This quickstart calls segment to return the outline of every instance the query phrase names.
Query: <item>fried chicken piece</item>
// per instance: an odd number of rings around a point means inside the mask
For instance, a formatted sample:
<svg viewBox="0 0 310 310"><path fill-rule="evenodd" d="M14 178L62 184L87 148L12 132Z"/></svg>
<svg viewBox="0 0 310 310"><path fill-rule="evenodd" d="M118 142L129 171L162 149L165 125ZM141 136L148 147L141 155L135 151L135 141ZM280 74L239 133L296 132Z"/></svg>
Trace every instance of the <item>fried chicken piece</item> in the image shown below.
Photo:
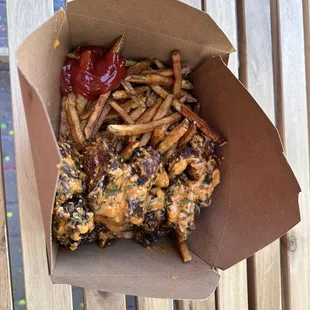
<svg viewBox="0 0 310 310"><path fill-rule="evenodd" d="M95 215L95 221L105 225L106 229L105 234L101 234L100 240L102 245L113 236L117 236L119 233L128 229L128 225L142 225L146 211L148 194L155 180L160 163L160 154L151 147L146 148L137 148L128 163L123 163L117 155L113 157L113 161L106 166L102 176L92 191L88 195L90 206Z"/></svg>
<svg viewBox="0 0 310 310"><path fill-rule="evenodd" d="M172 181L167 190L167 224L177 230L180 236L180 240L186 240L188 235L195 229L194 218L200 212L200 208L207 207L211 204L211 196L215 187L220 183L219 160L213 153L213 146L201 136L197 135L190 145L185 147L178 152L170 162L168 168L169 174Z"/></svg>
<svg viewBox="0 0 310 310"><path fill-rule="evenodd" d="M61 155L61 160L60 175L57 186L56 197L55 201L59 206L75 195L83 193L86 187L85 182L85 173L81 170L82 166L82 157L76 149L66 142L59 142L59 148Z"/></svg>
<svg viewBox="0 0 310 310"><path fill-rule="evenodd" d="M89 235L95 228L93 214L87 206L85 198L79 195L72 198L61 205L57 204L54 209L53 218L52 228L53 234L58 241L63 245L71 249L71 250L75 250L82 242L92 242L94 237Z"/></svg>
<svg viewBox="0 0 310 310"><path fill-rule="evenodd" d="M115 160L115 147L113 143L111 138L107 137L103 138L102 137L98 137L95 142L90 143L85 147L84 156L84 168L86 173L88 186L88 191L92 191L97 184L101 177L107 173L107 170Z"/></svg>
<svg viewBox="0 0 310 310"><path fill-rule="evenodd" d="M144 220L142 225L136 229L135 240L139 243L146 247L151 245L155 243L161 237L169 233L171 229L163 226L166 218L165 213L165 193L160 187L155 187L150 191L149 198L149 202L147 208L147 212L145 213Z"/></svg>

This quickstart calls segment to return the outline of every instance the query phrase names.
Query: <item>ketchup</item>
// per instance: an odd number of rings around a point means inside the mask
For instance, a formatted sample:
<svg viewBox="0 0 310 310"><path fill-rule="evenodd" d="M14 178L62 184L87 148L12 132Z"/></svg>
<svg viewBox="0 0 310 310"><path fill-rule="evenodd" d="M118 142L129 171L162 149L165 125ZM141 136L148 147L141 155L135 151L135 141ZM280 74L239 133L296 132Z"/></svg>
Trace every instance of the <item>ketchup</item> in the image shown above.
<svg viewBox="0 0 310 310"><path fill-rule="evenodd" d="M118 51L113 48L109 51L100 46L90 45L78 49L69 57L66 58L62 69L60 91L63 96L65 96L72 92L77 93L90 100L95 100L101 95L115 88L125 76L125 67L126 59L120 56Z"/></svg>

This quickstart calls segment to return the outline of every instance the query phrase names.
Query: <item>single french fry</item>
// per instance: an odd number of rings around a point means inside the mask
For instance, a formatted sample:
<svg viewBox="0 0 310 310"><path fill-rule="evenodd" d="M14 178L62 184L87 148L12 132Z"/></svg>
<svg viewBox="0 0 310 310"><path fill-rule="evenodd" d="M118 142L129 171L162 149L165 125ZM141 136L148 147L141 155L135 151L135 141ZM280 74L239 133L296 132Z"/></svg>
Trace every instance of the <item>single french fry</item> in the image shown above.
<svg viewBox="0 0 310 310"><path fill-rule="evenodd" d="M123 35L121 36L120 36L114 44L112 48L111 49L112 52L116 54L119 54L121 51L124 45L124 35Z"/></svg>
<svg viewBox="0 0 310 310"><path fill-rule="evenodd" d="M197 101L197 99L190 94L184 90L182 90L181 93L182 97L185 96L186 98L186 102L191 103L196 103Z"/></svg>
<svg viewBox="0 0 310 310"><path fill-rule="evenodd" d="M167 164L168 162L175 153L178 147L178 143L175 143L172 147L163 154L163 160L164 164Z"/></svg>
<svg viewBox="0 0 310 310"><path fill-rule="evenodd" d="M83 119L85 120L80 120L80 126L82 131L84 132L85 129L87 125L88 121L88 119Z"/></svg>
<svg viewBox="0 0 310 310"><path fill-rule="evenodd" d="M154 62L158 69L164 69L165 67L165 66L160 60L156 59L154 59Z"/></svg>
<svg viewBox="0 0 310 310"><path fill-rule="evenodd" d="M193 110L193 112L197 114L198 116L200 114L201 106L200 102L197 102L194 107Z"/></svg>
<svg viewBox="0 0 310 310"><path fill-rule="evenodd" d="M126 111L115 101L113 100L111 100L108 102L111 107L116 111L125 122L125 123L129 124L133 124L135 123L134 121Z"/></svg>
<svg viewBox="0 0 310 310"><path fill-rule="evenodd" d="M142 123L146 123L152 120L157 112L158 108L161 106L163 99L161 98L159 98L155 104L147 109L141 116L137 119L136 124Z"/></svg>
<svg viewBox="0 0 310 310"><path fill-rule="evenodd" d="M98 119L93 130L92 137L95 137L98 132L100 129L107 116L111 109L111 106L109 104L105 104L105 105L101 113L101 114Z"/></svg>
<svg viewBox="0 0 310 310"><path fill-rule="evenodd" d="M84 111L79 117L81 121L89 118L92 113L93 113L95 106L97 102L98 101L93 101L91 105L87 105Z"/></svg>
<svg viewBox="0 0 310 310"><path fill-rule="evenodd" d="M141 107L145 107L145 101L144 101L140 98L135 90L130 83L131 82L125 81L121 81L121 85L122 84L124 88L127 92L131 99L135 102Z"/></svg>
<svg viewBox="0 0 310 310"><path fill-rule="evenodd" d="M165 89L158 85L150 85L151 89L156 93L162 98L165 99L169 94L169 92L165 90Z"/></svg>
<svg viewBox="0 0 310 310"><path fill-rule="evenodd" d="M151 74L157 74L168 77L173 77L174 75L173 69L167 68L163 69L159 69L159 70L150 69L146 70L141 73L142 75Z"/></svg>
<svg viewBox="0 0 310 310"><path fill-rule="evenodd" d="M85 138L81 129L79 118L76 108L76 95L72 93L70 93L67 98L66 103L66 111L68 122L70 126L70 128L71 134L78 147L81 149L83 148L86 142Z"/></svg>
<svg viewBox="0 0 310 310"><path fill-rule="evenodd" d="M189 262L192 260L192 256L191 255L188 247L185 240L184 241L178 232L176 232L177 238L177 242L180 253L181 256L184 263Z"/></svg>
<svg viewBox="0 0 310 310"><path fill-rule="evenodd" d="M137 103L136 103L131 99L125 102L125 103L121 105L124 110L128 113L132 110L137 108L138 107ZM119 117L119 114L114 110L109 113L110 114L106 117L105 121L109 121L115 119ZM146 98L142 95L139 96L143 99L141 100L146 100Z"/></svg>
<svg viewBox="0 0 310 310"><path fill-rule="evenodd" d="M179 101L184 104L185 102L186 104L186 96L183 96Z"/></svg>
<svg viewBox="0 0 310 310"><path fill-rule="evenodd" d="M135 61L131 59L126 59L126 64L124 65L128 68L133 66L138 63L136 62L138 61Z"/></svg>
<svg viewBox="0 0 310 310"><path fill-rule="evenodd" d="M188 80L183 79L182 82L182 89L192 89L194 88L192 83Z"/></svg>
<svg viewBox="0 0 310 310"><path fill-rule="evenodd" d="M129 93L125 90L116 90L112 95L113 99L116 100L125 99L130 98ZM148 86L142 86L134 88L137 94L141 94L145 92L150 90L150 87Z"/></svg>
<svg viewBox="0 0 310 310"><path fill-rule="evenodd" d="M135 121L146 111L146 108L138 107L136 109L131 112L129 113L131 114L129 114L131 118Z"/></svg>
<svg viewBox="0 0 310 310"><path fill-rule="evenodd" d="M147 74L145 75L128 75L125 79L126 81L134 83L143 84L151 84L168 86L172 86L174 81L173 78L164 76L157 74Z"/></svg>
<svg viewBox="0 0 310 310"><path fill-rule="evenodd" d="M174 100L172 104L172 105L178 112L191 121L196 122L197 126L201 131L203 133L207 136L213 141L219 144L220 146L225 144L226 142L220 134L216 132L202 119L196 114L188 107L177 100Z"/></svg>
<svg viewBox="0 0 310 310"><path fill-rule="evenodd" d="M146 106L149 107L150 107L156 103L158 98L158 96L155 92L151 92L151 93L148 97L146 102Z"/></svg>
<svg viewBox="0 0 310 310"><path fill-rule="evenodd" d="M169 94L168 95L164 100L161 105L158 109L156 115L155 113L154 120L162 119L161 118L165 116L166 116L168 112L171 107L172 103L174 99L173 95Z"/></svg>
<svg viewBox="0 0 310 310"><path fill-rule="evenodd" d="M158 148L158 151L162 154L164 153L171 148L174 144L178 142L181 137L187 132L189 126L189 122L186 118L182 123L172 130L167 136L164 141L161 142Z"/></svg>
<svg viewBox="0 0 310 310"><path fill-rule="evenodd" d="M106 130L118 136L122 136L137 135L152 131L157 127L163 125L175 123L181 119L181 115L178 113L174 113L170 115L159 120L154 120L146 124L124 125L109 125Z"/></svg>
<svg viewBox="0 0 310 310"><path fill-rule="evenodd" d="M66 140L70 134L70 124L69 126L66 110L66 106L67 96L66 96L62 98L61 107L61 113L59 131L59 139Z"/></svg>
<svg viewBox="0 0 310 310"><path fill-rule="evenodd" d="M81 95L79 94L77 94L76 101L76 108L78 115L81 115L85 109L88 103L88 100Z"/></svg>
<svg viewBox="0 0 310 310"><path fill-rule="evenodd" d="M207 123L196 114L188 107L180 102L180 101L176 99L172 102L172 106L180 113L191 121L195 121L197 125L198 128L207 136L212 140L220 145L222 145L226 143L226 141L221 137L219 133L215 132ZM170 94L166 91L166 90L161 87L157 85L151 85L152 90L155 92L164 99Z"/></svg>
<svg viewBox="0 0 310 310"><path fill-rule="evenodd" d="M87 125L85 128L84 132L87 140L88 139L92 136L93 136L93 131L97 121L99 119L103 109L110 96L111 92L107 92L107 93L100 95L100 96L96 103L94 107L93 112L89 118Z"/></svg>
<svg viewBox="0 0 310 310"><path fill-rule="evenodd" d="M131 157L134 151L139 145L139 141L136 140L129 142L129 144L121 151L120 155L123 160L126 161Z"/></svg>
<svg viewBox="0 0 310 310"><path fill-rule="evenodd" d="M173 69L174 77L174 83L172 88L172 92L176 99L181 99L182 83L181 60L180 51L174 51L172 54Z"/></svg>
<svg viewBox="0 0 310 310"><path fill-rule="evenodd" d="M152 135L152 132L147 132L143 134L141 138L139 143L139 147L143 147L147 145Z"/></svg>
<svg viewBox="0 0 310 310"><path fill-rule="evenodd" d="M178 147L181 147L185 145L194 137L197 132L197 124L196 126L195 122L191 122L187 131L180 140L178 144Z"/></svg>
<svg viewBox="0 0 310 310"><path fill-rule="evenodd" d="M185 77L189 75L192 71L192 69L190 67L186 66L187 67L183 67L181 71L183 76L185 76Z"/></svg>
<svg viewBox="0 0 310 310"><path fill-rule="evenodd" d="M168 129L170 125L166 125L155 128L155 129L152 135L151 140L150 142L151 146L155 147L157 145L162 141L165 139Z"/></svg>
<svg viewBox="0 0 310 310"><path fill-rule="evenodd" d="M148 59L137 63L129 68L127 71L127 75L137 75L144 71L148 69L151 63L152 62Z"/></svg>

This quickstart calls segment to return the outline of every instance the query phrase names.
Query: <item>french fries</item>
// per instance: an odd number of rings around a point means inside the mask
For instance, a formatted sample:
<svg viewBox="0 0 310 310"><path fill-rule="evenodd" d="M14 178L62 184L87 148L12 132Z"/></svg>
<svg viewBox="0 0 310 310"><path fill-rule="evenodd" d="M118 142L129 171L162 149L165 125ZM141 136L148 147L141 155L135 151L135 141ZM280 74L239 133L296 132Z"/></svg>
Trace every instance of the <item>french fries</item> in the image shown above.
<svg viewBox="0 0 310 310"><path fill-rule="evenodd" d="M177 238L177 242L180 253L181 256L184 263L189 262L192 260L192 257L190 253L187 245L184 239L183 241L182 238L178 232L176 232Z"/></svg>
<svg viewBox="0 0 310 310"><path fill-rule="evenodd" d="M139 143L139 147L143 147L147 145L152 135L152 132L147 132L143 134L141 138Z"/></svg>
<svg viewBox="0 0 310 310"><path fill-rule="evenodd" d="M178 147L178 143L175 143L171 148L164 153L163 157L163 161L166 165L168 162L175 153Z"/></svg>
<svg viewBox="0 0 310 310"><path fill-rule="evenodd" d="M119 54L122 49L124 45L124 35L123 35L119 37L117 41L116 41L111 49L111 53L112 52L116 54Z"/></svg>
<svg viewBox="0 0 310 310"><path fill-rule="evenodd" d="M135 121L141 117L142 115L146 110L146 108L139 107L137 108L130 113L130 117Z"/></svg>
<svg viewBox="0 0 310 310"><path fill-rule="evenodd" d="M194 88L192 83L190 81L183 79L182 82L182 89L187 89L189 90Z"/></svg>
<svg viewBox="0 0 310 310"><path fill-rule="evenodd" d="M77 96L76 101L76 108L78 115L81 115L85 109L88 103L88 100L79 94L75 95Z"/></svg>
<svg viewBox="0 0 310 310"><path fill-rule="evenodd" d="M151 141L150 142L151 146L155 147L157 145L163 140L165 139L166 135L167 132L170 125L166 125L158 127L157 127L154 131L152 135Z"/></svg>
<svg viewBox="0 0 310 310"><path fill-rule="evenodd" d="M165 67L165 66L160 60L156 59L154 59L154 62L158 69L164 69Z"/></svg>
<svg viewBox="0 0 310 310"><path fill-rule="evenodd" d="M125 80L129 82L141 84L151 84L167 86L172 86L174 81L173 78L160 75L161 74L155 74L149 73L151 74L141 75L128 75Z"/></svg>
<svg viewBox="0 0 310 310"><path fill-rule="evenodd" d="M192 124L191 122L187 131L181 138L179 142L178 147L181 147L185 145L194 137L197 132L197 126L193 121Z"/></svg>
<svg viewBox="0 0 310 310"><path fill-rule="evenodd" d="M135 140L130 142L129 143L121 152L120 155L124 161L127 161L132 155L134 151L139 145L139 141Z"/></svg>
<svg viewBox="0 0 310 310"><path fill-rule="evenodd" d="M112 100L111 99L108 103L114 110L118 112L120 116L127 124L131 124L131 125L135 123L133 119L130 116L116 101Z"/></svg>
<svg viewBox="0 0 310 310"><path fill-rule="evenodd" d="M178 113L174 113L170 115L159 120L154 120L146 124L124 125L108 125L107 130L115 135L120 136L124 136L137 135L152 131L157 127L163 125L172 124L180 120L182 116Z"/></svg>
<svg viewBox="0 0 310 310"><path fill-rule="evenodd" d="M144 101L140 98L135 90L132 86L128 81L122 81L121 83L124 88L127 92L130 98L135 102L141 107L145 107L145 101Z"/></svg>
<svg viewBox="0 0 310 310"><path fill-rule="evenodd" d="M129 93L125 90L116 90L112 95L114 100L117 100L130 98L130 97ZM136 94L139 94L138 95L150 90L150 87L148 86L139 86L141 87L137 87L133 90L135 90Z"/></svg>
<svg viewBox="0 0 310 310"><path fill-rule="evenodd" d="M109 104L105 104L105 105L101 113L101 114L98 119L93 130L92 137L95 137L98 132L100 129L107 116L111 109L111 106Z"/></svg>
<svg viewBox="0 0 310 310"><path fill-rule="evenodd" d="M224 139L220 136L220 134L216 132L202 119L190 109L185 105L176 100L174 100L172 104L173 107L185 117L192 121L196 122L198 128L207 136L212 140L220 145L222 145L226 143Z"/></svg>
<svg viewBox="0 0 310 310"><path fill-rule="evenodd" d="M173 77L174 75L173 69L168 68L164 68L164 69L157 70L151 69L146 70L141 73L142 75L149 74L157 74L168 77Z"/></svg>
<svg viewBox="0 0 310 310"><path fill-rule="evenodd" d="M221 145L225 144L225 140L216 132L202 119L189 108L185 105L183 104L179 101L175 99L172 103L172 105L175 109L177 111L187 118L191 121L195 121L197 123L197 127L207 136L220 145ZM159 85L151 85L152 90L155 92L164 99L169 95L169 93Z"/></svg>
<svg viewBox="0 0 310 310"><path fill-rule="evenodd" d="M98 101L93 101L91 105L87 105L84 111L79 117L81 121L86 120L88 119L93 112L96 104L97 102Z"/></svg>
<svg viewBox="0 0 310 310"><path fill-rule="evenodd" d="M98 119L99 119L103 109L109 97L111 92L108 92L108 93L101 95L97 101L95 105L92 113L89 118L87 125L85 128L84 132L87 140L88 139L93 135L94 128Z"/></svg>
<svg viewBox="0 0 310 310"><path fill-rule="evenodd" d="M146 102L146 106L149 107L150 107L154 104L156 103L158 96L155 92L151 92L151 93L148 97Z"/></svg>
<svg viewBox="0 0 310 310"><path fill-rule="evenodd" d="M174 79L174 83L172 89L173 95L174 95L176 99L181 99L182 83L181 60L180 51L175 51L172 53L173 69Z"/></svg>
<svg viewBox="0 0 310 310"><path fill-rule="evenodd" d="M173 129L167 136L164 141L162 141L158 147L158 151L162 154L169 150L174 144L178 142L181 137L187 132L189 126L189 122L186 118L182 123Z"/></svg>
<svg viewBox="0 0 310 310"><path fill-rule="evenodd" d="M151 63L151 61L147 59L137 63L129 68L127 71L127 75L138 75L142 73L144 71L148 69Z"/></svg>
<svg viewBox="0 0 310 310"><path fill-rule="evenodd" d="M186 100L186 102L191 103L196 103L197 101L197 99L190 94L184 90L182 88L181 93L182 97L185 96Z"/></svg>
<svg viewBox="0 0 310 310"><path fill-rule="evenodd" d="M159 107L161 106L163 100L161 99L163 98L159 98L155 104L147 109L137 120L136 122L137 124L142 123L146 123L152 120L157 112Z"/></svg>
<svg viewBox="0 0 310 310"><path fill-rule="evenodd" d="M82 131L80 123L78 114L76 108L76 96L74 93L70 93L67 98L66 103L66 112L68 120L70 127L71 134L78 147L81 149L84 147L86 140Z"/></svg>
<svg viewBox="0 0 310 310"><path fill-rule="evenodd" d="M138 63L136 62L138 61L135 61L131 59L126 59L126 65L125 63L126 68L128 68L133 66Z"/></svg>

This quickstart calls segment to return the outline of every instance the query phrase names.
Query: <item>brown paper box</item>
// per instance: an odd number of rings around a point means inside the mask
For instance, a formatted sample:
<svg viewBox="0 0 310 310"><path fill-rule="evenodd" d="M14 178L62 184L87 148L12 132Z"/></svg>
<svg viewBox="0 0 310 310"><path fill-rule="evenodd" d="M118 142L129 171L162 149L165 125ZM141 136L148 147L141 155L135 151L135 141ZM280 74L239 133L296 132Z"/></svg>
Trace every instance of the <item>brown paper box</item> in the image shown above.
<svg viewBox="0 0 310 310"><path fill-rule="evenodd" d="M183 299L206 299L217 286L219 276L214 267L226 269L249 256L278 238L300 221L298 202L299 186L283 154L282 146L277 131L245 88L233 75L223 62L234 49L223 33L208 15L174 0L143 1L139 0L80 0L69 3L67 13L61 10L25 40L19 49L17 57L24 104L28 127L45 232L51 278L54 283L64 283L116 293L153 297ZM59 170L60 156L56 142L60 112L59 80L61 67L67 53L73 47L86 44L97 44L109 47L120 34L125 34L126 42L123 55L132 58L156 57L165 62L170 62L170 52L175 49L181 49L183 62L198 68L192 78L197 96L202 105L202 117L228 140L228 144L220 149L224 159L222 170L222 182L216 189L211 207L203 211L196 221L196 229L190 237L189 242L193 257L192 263L183 264L174 246L169 239L162 240L160 244L169 244L168 248L157 245L151 251L129 240L119 240L114 246L101 250L94 244L84 245L74 252L54 245L51 236L51 220L55 191ZM54 44L58 39L60 44L56 48Z"/></svg>

